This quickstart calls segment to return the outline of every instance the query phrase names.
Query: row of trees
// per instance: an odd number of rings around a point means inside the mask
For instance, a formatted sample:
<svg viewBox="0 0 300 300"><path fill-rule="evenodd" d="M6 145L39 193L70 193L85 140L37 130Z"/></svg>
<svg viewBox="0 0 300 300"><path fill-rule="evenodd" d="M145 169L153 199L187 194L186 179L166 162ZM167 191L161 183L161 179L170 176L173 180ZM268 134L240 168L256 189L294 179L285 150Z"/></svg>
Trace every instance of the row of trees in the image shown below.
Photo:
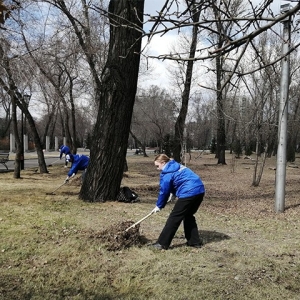
<svg viewBox="0 0 300 300"><path fill-rule="evenodd" d="M130 133L137 142L145 146L151 143L163 149L165 141L173 141L171 150L175 159L180 161L186 138L191 146L202 148L209 146L214 137L216 141L216 155L220 164L225 164L225 149L241 144L247 150L264 151L270 155L275 152L277 140L279 80L282 43L289 42L281 40L281 21L299 11L300 4L296 5L285 14L275 14L272 10L272 1L266 0L254 6L252 1L232 0L221 1L217 0L163 0L161 6L153 10L159 13L144 15L144 0L77 1L67 0L25 0L20 3L16 1L2 1L3 14L10 17L2 20L0 51L1 72L0 81L4 128L11 121L14 132L18 132L17 107L26 116L39 158L40 172L47 172L42 150L45 136L63 135L75 153L77 145L83 143L87 135L91 138L91 162L79 196L86 201L98 201L115 199L121 183ZM298 62L296 54L292 52L290 115L290 144L295 151L298 142ZM171 87L167 90L154 86L146 87L138 86L149 73L148 64L152 58L170 62ZM181 38L170 52L153 55L146 52L154 36L167 34L172 31L180 32ZM25 93L33 95L29 107L24 98ZM21 137L16 136L18 154ZM20 177L17 163L14 177ZM298 47L297 41L293 41L293 50ZM142 39L147 41L142 49Z"/></svg>

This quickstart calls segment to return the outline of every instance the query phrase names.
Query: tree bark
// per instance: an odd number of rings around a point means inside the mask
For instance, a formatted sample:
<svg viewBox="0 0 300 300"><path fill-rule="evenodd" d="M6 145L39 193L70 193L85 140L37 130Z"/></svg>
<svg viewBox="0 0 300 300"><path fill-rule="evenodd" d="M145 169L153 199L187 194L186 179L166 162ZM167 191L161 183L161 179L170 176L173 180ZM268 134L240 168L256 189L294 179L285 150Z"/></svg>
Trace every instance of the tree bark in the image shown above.
<svg viewBox="0 0 300 300"><path fill-rule="evenodd" d="M119 191L123 175L123 171L126 158L128 140L135 97L136 93L140 58L142 28L144 4L144 0L111 0L109 5L110 33L110 40L108 58L102 74L102 80L100 94L98 115L93 134L93 139L91 147L90 161L85 179L82 186L79 197L85 201L100 201L115 200Z"/></svg>
<svg viewBox="0 0 300 300"><path fill-rule="evenodd" d="M33 135L35 146L36 151L37 153L39 169L40 173L48 173L47 165L46 164L43 149L39 134L36 127L35 122L32 116L26 106L26 110L22 110L26 117L32 133Z"/></svg>
<svg viewBox="0 0 300 300"><path fill-rule="evenodd" d="M10 91L9 93L11 97L12 107L12 119L13 131L15 136L16 150L15 158L14 173L13 177L16 179L19 179L20 177L21 156L21 143L20 136L18 132L17 119L17 111L16 100L14 97L13 93Z"/></svg>
<svg viewBox="0 0 300 300"><path fill-rule="evenodd" d="M184 89L182 95L182 103L180 111L175 124L175 141L173 149L173 158L178 162L182 162L182 153L184 134L185 123L188 110L188 106L190 94L192 77L193 71L194 62L192 59L187 62L186 76L184 85ZM198 26L194 24L193 29L192 38L192 42L190 48L190 53L189 58L194 58L196 52L197 46ZM194 23L199 23L200 11L194 5L194 10L192 10L192 18Z"/></svg>
<svg viewBox="0 0 300 300"><path fill-rule="evenodd" d="M223 57L220 56L216 57L216 62L217 84L217 118L218 116L217 124L217 152L218 164L222 164L225 165L226 163L225 156L226 142L225 125L224 110L224 106L221 87L222 69L222 65L221 61Z"/></svg>
<svg viewBox="0 0 300 300"><path fill-rule="evenodd" d="M12 112L16 116L12 116L13 120L13 124L16 143L16 150L15 165L14 178L20 178L20 166L21 162L24 158L23 155L22 142L23 136L18 134L17 122L16 113L16 107L20 108L22 112L27 119L33 134L38 157L38 161L40 170L40 173L48 173L48 172L44 158L44 154L38 133L33 119L29 111L26 103L22 94L18 90L17 86L14 80L13 74L11 68L9 58L5 57L3 65L7 74L8 80L8 85L0 78L0 84L3 88L10 96L12 103ZM3 47L0 47L0 54L4 55ZM23 124L20 125L23 126Z"/></svg>

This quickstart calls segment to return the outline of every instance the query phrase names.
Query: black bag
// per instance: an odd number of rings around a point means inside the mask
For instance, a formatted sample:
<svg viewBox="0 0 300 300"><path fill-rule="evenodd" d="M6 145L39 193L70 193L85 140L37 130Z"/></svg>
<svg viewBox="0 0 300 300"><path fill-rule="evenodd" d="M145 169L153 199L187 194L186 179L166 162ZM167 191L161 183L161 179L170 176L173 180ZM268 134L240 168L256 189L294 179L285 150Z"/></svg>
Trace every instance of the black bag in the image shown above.
<svg viewBox="0 0 300 300"><path fill-rule="evenodd" d="M138 195L128 187L127 188L126 186L121 188L119 193L117 197L117 201L122 202L131 203L138 202L140 201Z"/></svg>

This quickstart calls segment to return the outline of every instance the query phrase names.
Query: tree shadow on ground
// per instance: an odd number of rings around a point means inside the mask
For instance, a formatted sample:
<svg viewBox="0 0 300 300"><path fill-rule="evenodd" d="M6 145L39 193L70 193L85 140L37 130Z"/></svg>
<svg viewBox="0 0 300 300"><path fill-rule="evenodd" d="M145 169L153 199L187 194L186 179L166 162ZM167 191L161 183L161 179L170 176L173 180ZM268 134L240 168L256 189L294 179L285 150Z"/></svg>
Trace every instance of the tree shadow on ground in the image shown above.
<svg viewBox="0 0 300 300"><path fill-rule="evenodd" d="M199 234L203 241L203 244L207 244L215 242L219 242L219 241L231 239L231 237L223 233L218 232L214 231L199 230Z"/></svg>
<svg viewBox="0 0 300 300"><path fill-rule="evenodd" d="M296 204L294 204L287 206L286 206L285 210L292 209L297 207L300 206L300 203Z"/></svg>
<svg viewBox="0 0 300 300"><path fill-rule="evenodd" d="M79 195L79 192L77 191L61 191L57 193L60 193L62 195L72 196Z"/></svg>

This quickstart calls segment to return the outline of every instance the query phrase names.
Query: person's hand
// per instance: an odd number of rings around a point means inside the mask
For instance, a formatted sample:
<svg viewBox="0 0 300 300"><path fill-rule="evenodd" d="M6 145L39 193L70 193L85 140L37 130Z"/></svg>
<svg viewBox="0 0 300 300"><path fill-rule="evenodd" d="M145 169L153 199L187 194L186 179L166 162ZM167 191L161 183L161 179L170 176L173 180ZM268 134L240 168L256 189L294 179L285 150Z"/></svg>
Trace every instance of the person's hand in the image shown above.
<svg viewBox="0 0 300 300"><path fill-rule="evenodd" d="M167 203L172 202L176 199L176 195L175 195L171 193L168 199Z"/></svg>
<svg viewBox="0 0 300 300"><path fill-rule="evenodd" d="M156 213L160 211L160 209L157 205L152 211L152 213Z"/></svg>
<svg viewBox="0 0 300 300"><path fill-rule="evenodd" d="M69 176L65 179L65 183L68 183L69 181Z"/></svg>
<svg viewBox="0 0 300 300"><path fill-rule="evenodd" d="M72 178L77 174L73 173L71 177Z"/></svg>

